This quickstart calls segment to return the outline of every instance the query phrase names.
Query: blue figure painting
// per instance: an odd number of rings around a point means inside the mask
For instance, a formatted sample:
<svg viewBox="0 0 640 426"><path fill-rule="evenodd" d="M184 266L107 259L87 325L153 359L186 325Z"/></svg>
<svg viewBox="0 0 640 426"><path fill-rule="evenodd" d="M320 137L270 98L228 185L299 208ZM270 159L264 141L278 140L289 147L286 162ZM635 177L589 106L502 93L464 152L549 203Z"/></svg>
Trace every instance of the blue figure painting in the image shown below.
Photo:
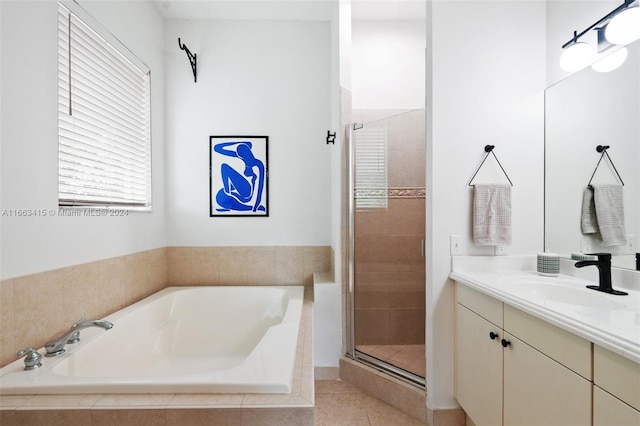
<svg viewBox="0 0 640 426"><path fill-rule="evenodd" d="M211 136L211 189L211 216L215 215L214 210L219 215L267 215L266 195L266 183L267 137L223 137L221 142L214 143L214 138L221 138Z"/></svg>

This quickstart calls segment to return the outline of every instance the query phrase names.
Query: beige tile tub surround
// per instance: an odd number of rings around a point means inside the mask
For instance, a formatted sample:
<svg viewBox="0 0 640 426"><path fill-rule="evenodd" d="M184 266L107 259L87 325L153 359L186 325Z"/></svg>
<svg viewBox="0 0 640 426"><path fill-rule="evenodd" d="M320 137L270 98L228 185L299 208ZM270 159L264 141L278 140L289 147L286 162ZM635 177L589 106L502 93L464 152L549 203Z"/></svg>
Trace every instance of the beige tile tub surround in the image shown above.
<svg viewBox="0 0 640 426"><path fill-rule="evenodd" d="M331 269L332 249L328 246L271 246L269 247L169 247L167 258L169 285L308 285L312 284L313 273L327 271Z"/></svg>
<svg viewBox="0 0 640 426"><path fill-rule="evenodd" d="M45 342L65 331L76 321L82 318L101 318L135 302L166 287L167 283L167 248L160 248L138 253L0 281L0 365L4 366L16 359L16 352L27 347L41 348Z"/></svg>
<svg viewBox="0 0 640 426"><path fill-rule="evenodd" d="M168 286L177 285L290 285L311 284L313 272L328 271L331 267L332 250L327 246L284 246L280 247L166 247L45 272L0 281L0 367L16 360L16 352L27 347L41 348L45 342L65 331L80 318L100 318L132 304Z"/></svg>
<svg viewBox="0 0 640 426"><path fill-rule="evenodd" d="M50 395L0 396L0 425L5 426L29 426L33 425L62 426L110 426L115 425L192 426L209 425L252 426L301 426L314 424L314 402L315 396L313 366L313 298L311 287L306 287L300 327L298 337L292 392L288 394L152 394L130 395Z"/></svg>

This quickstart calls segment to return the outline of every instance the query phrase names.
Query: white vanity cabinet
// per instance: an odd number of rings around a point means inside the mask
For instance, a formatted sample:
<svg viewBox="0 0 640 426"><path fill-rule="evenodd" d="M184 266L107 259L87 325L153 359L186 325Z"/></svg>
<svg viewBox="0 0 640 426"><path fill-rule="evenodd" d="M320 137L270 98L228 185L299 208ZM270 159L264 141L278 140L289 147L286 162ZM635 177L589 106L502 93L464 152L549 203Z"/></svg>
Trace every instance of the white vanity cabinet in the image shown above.
<svg viewBox="0 0 640 426"><path fill-rule="evenodd" d="M591 425L591 343L584 340L488 296L456 283L455 364L455 397L476 426L517 425Z"/></svg>
<svg viewBox="0 0 640 426"><path fill-rule="evenodd" d="M594 344L594 355L593 359L594 371L594 426L607 426L611 425L624 426L635 426L640 425L640 364L634 362L599 346Z"/></svg>
<svg viewBox="0 0 640 426"><path fill-rule="evenodd" d="M478 425L502 425L502 385L503 349L499 342L502 337L501 324L496 325L459 303L456 306L455 341L456 347L455 370L455 397L468 415ZM490 338L492 332L496 337Z"/></svg>

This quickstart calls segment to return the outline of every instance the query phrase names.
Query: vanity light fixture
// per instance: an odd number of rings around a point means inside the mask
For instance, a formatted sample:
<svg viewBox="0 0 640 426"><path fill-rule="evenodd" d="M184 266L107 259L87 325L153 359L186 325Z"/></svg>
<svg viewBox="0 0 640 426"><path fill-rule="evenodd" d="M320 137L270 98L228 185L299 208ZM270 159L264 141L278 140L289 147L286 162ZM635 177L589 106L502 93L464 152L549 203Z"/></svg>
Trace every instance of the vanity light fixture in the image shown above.
<svg viewBox="0 0 640 426"><path fill-rule="evenodd" d="M575 37L573 42L565 49L560 58L560 65L563 70L570 72L577 71L589 65L593 59L594 51L592 47L587 43L577 41L577 37Z"/></svg>
<svg viewBox="0 0 640 426"><path fill-rule="evenodd" d="M599 72L607 72L615 70L619 67L625 62L628 55L628 51L626 47L622 47L614 52L592 64L591 67L594 71Z"/></svg>
<svg viewBox="0 0 640 426"><path fill-rule="evenodd" d="M626 44L624 43L614 42L609 36L610 33L614 34L614 39L619 40L622 38L615 38L621 31L616 28L622 27L627 29L626 25L631 25L628 32L640 39L640 7L629 8L636 0L624 0L622 4L580 33L574 32L573 37L562 46L563 52L560 58L560 65L563 70L570 72L577 71L587 66L592 62L595 55L594 49L587 43L579 41L579 39L593 29L600 30L604 29L606 38L608 42L616 44ZM617 18L622 18L614 25L612 31L609 27ZM625 54L621 53L616 57L619 59ZM624 61L623 59L617 66L621 65ZM626 12L633 12L629 16ZM610 60L614 62L615 57Z"/></svg>
<svg viewBox="0 0 640 426"><path fill-rule="evenodd" d="M639 39L640 39L640 7L632 7L622 11L612 18L605 30L605 36L610 43L617 44L627 44Z"/></svg>

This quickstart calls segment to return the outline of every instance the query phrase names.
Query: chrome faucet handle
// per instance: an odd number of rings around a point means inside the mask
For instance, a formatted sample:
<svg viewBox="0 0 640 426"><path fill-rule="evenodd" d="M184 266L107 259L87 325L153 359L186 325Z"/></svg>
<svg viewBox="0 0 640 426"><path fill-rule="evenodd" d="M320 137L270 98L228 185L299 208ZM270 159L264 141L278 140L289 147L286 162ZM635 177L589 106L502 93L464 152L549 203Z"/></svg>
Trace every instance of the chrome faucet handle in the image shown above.
<svg viewBox="0 0 640 426"><path fill-rule="evenodd" d="M70 336L66 343L68 344L72 344L77 343L80 341L80 331L77 331ZM79 326L87 320L83 317L77 321L71 326L70 330L72 330L77 327Z"/></svg>
<svg viewBox="0 0 640 426"><path fill-rule="evenodd" d="M80 340L80 331L76 331L76 332L72 334L69 338L66 343L69 344L74 344L79 342Z"/></svg>
<svg viewBox="0 0 640 426"><path fill-rule="evenodd" d="M26 356L24 360L25 365L24 370L34 370L42 366L41 361L42 357L36 349L32 348L27 348L17 352L18 357Z"/></svg>

